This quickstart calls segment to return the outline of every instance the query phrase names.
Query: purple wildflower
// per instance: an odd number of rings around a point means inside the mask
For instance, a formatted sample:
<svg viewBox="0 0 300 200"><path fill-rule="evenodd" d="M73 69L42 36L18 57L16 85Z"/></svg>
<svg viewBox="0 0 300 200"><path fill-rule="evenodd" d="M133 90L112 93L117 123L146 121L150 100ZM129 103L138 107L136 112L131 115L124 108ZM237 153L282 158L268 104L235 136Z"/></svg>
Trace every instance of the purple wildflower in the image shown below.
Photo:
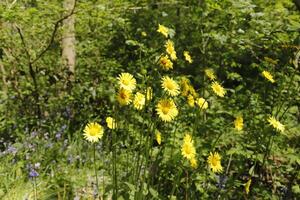
<svg viewBox="0 0 300 200"><path fill-rule="evenodd" d="M31 169L29 173L29 177L32 178L40 176L39 175L39 173L33 169Z"/></svg>

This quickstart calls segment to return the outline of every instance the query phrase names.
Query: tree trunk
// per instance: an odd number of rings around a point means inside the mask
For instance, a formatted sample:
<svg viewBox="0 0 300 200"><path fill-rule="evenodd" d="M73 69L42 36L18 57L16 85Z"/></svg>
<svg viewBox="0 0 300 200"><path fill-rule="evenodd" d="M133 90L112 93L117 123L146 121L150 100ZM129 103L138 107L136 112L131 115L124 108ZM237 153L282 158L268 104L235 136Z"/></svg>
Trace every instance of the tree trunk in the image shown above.
<svg viewBox="0 0 300 200"><path fill-rule="evenodd" d="M63 63L68 69L70 73L69 80L72 81L74 80L75 72L75 60L76 56L75 45L75 16L74 14L69 17L63 21L63 25L62 46L62 59ZM70 13L74 6L75 2L75 0L64 0L63 4L64 10L65 8L66 13Z"/></svg>

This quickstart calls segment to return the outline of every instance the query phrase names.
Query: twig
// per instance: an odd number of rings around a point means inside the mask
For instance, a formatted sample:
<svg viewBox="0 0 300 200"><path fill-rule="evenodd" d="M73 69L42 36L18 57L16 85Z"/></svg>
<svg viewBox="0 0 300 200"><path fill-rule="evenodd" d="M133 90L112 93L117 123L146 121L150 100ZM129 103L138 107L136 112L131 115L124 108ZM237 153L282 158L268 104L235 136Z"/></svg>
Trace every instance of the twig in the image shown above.
<svg viewBox="0 0 300 200"><path fill-rule="evenodd" d="M17 25L15 25L16 28L20 37L21 41L27 57L28 62L29 70L30 75L33 80L34 88L34 94L35 102L37 107L36 110L36 115L37 113L39 120L41 117L41 112L39 104L39 95L37 82L36 77L36 73L33 68L33 64L31 60L31 57L28 50L23 34L20 27Z"/></svg>
<svg viewBox="0 0 300 200"><path fill-rule="evenodd" d="M75 0L74 5L70 13L61 18L57 21L56 22L54 25L54 30L52 32L49 43L48 44L45 48L45 49L41 51L38 55L32 62L32 64L36 62L38 60L48 51L52 44L56 35L58 29L60 24L66 19L70 17L72 14L73 16L76 7L77 1Z"/></svg>

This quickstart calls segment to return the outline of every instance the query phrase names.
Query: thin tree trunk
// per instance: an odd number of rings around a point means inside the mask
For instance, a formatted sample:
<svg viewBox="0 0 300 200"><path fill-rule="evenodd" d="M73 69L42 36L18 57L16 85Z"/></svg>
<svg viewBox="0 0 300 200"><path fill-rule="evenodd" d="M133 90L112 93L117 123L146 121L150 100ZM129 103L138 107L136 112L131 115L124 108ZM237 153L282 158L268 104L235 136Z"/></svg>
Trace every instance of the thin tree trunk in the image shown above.
<svg viewBox="0 0 300 200"><path fill-rule="evenodd" d="M72 81L74 80L75 72L75 62L76 58L75 43L75 16L74 14L69 17L63 21L63 26L62 47L62 59L63 63L68 69L71 75L70 74L69 80ZM64 0L63 4L64 10L65 8L66 13L68 13L73 9L75 2L75 0Z"/></svg>

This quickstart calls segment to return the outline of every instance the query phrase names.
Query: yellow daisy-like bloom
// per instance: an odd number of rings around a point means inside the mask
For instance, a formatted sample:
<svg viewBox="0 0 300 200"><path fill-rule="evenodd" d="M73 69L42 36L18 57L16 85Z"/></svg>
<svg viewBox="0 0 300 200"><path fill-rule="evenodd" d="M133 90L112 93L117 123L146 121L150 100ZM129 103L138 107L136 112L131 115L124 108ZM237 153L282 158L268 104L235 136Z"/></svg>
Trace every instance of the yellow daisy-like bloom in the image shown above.
<svg viewBox="0 0 300 200"><path fill-rule="evenodd" d="M205 71L204 71L206 76L212 81L214 81L216 78L215 74L213 70L214 69L205 69Z"/></svg>
<svg viewBox="0 0 300 200"><path fill-rule="evenodd" d="M162 34L167 38L169 33L169 29L168 28L164 26L159 24L157 31L158 32Z"/></svg>
<svg viewBox="0 0 300 200"><path fill-rule="evenodd" d="M194 98L198 96L198 95L195 90L193 86L191 84L188 78L184 77L182 77L180 82L181 90L181 95L184 96L192 95Z"/></svg>
<svg viewBox="0 0 300 200"><path fill-rule="evenodd" d="M153 89L151 87L147 87L146 92L146 97L147 101L151 101L153 97Z"/></svg>
<svg viewBox="0 0 300 200"><path fill-rule="evenodd" d="M182 96L188 96L190 89L190 83L188 79L184 77L181 79L180 86L181 84L181 92Z"/></svg>
<svg viewBox="0 0 300 200"><path fill-rule="evenodd" d="M184 142L181 149L181 154L182 152L183 157L187 158L189 160L193 159L194 157L195 159L196 152L195 148L193 144L193 141L190 135L188 134L186 134L184 138Z"/></svg>
<svg viewBox="0 0 300 200"><path fill-rule="evenodd" d="M277 130L281 132L284 132L285 128L286 127L277 120L276 119L276 118L272 116L270 117L269 117L268 121L270 125L271 125Z"/></svg>
<svg viewBox="0 0 300 200"><path fill-rule="evenodd" d="M193 142L192 137L190 134L185 134L184 141L184 143L192 143Z"/></svg>
<svg viewBox="0 0 300 200"><path fill-rule="evenodd" d="M169 99L161 99L156 106L156 109L157 113L162 120L166 122L169 122L173 120L178 114L178 110L173 100Z"/></svg>
<svg viewBox="0 0 300 200"><path fill-rule="evenodd" d="M129 105L131 101L131 96L132 94L130 90L127 90L123 88L119 89L117 96L117 99L120 105Z"/></svg>
<svg viewBox="0 0 300 200"><path fill-rule="evenodd" d="M275 81L273 78L273 77L270 72L266 71L263 71L262 74L264 77L272 83L276 82Z"/></svg>
<svg viewBox="0 0 300 200"><path fill-rule="evenodd" d="M165 70L173 69L173 64L172 62L167 55L163 55L165 56L160 57L159 62L160 66Z"/></svg>
<svg viewBox="0 0 300 200"><path fill-rule="evenodd" d="M171 78L167 76L163 76L161 81L162 83L161 85L164 90L165 91L171 96L177 96L180 92L180 88L178 84L177 85L176 81Z"/></svg>
<svg viewBox="0 0 300 200"><path fill-rule="evenodd" d="M144 37L148 36L146 35L148 34L144 31L140 33L142 34L141 35Z"/></svg>
<svg viewBox="0 0 300 200"><path fill-rule="evenodd" d="M93 143L98 141L98 140L102 138L104 131L103 127L97 123L95 122L91 122L93 123L89 123L85 126L84 133L84 138L88 141Z"/></svg>
<svg viewBox="0 0 300 200"><path fill-rule="evenodd" d="M165 45L166 49L166 51L169 55L171 59L172 60L176 60L177 58L176 52L175 49L174 44L171 40L167 40Z"/></svg>
<svg viewBox="0 0 300 200"><path fill-rule="evenodd" d="M144 108L145 102L145 95L141 93L137 92L135 95L135 97L133 101L134 108L136 108L138 110L142 110L143 106Z"/></svg>
<svg viewBox="0 0 300 200"><path fill-rule="evenodd" d="M192 95L188 95L187 100L188 104L190 107L194 107L195 103L194 97Z"/></svg>
<svg viewBox="0 0 300 200"><path fill-rule="evenodd" d="M245 191L247 195L250 191L250 186L252 181L251 178L250 178L245 185Z"/></svg>
<svg viewBox="0 0 300 200"><path fill-rule="evenodd" d="M214 93L221 97L224 97L226 93L226 91L218 82L214 81L211 85L212 90L213 88Z"/></svg>
<svg viewBox="0 0 300 200"><path fill-rule="evenodd" d="M183 54L185 58L186 61L190 63L194 62L193 61L188 51L184 51Z"/></svg>
<svg viewBox="0 0 300 200"><path fill-rule="evenodd" d="M194 157L189 160L190 162L191 167L195 169L198 167L198 163L196 158Z"/></svg>
<svg viewBox="0 0 300 200"><path fill-rule="evenodd" d="M120 88L123 88L127 90L133 91L136 87L136 79L129 73L121 73L117 79L119 80L119 81Z"/></svg>
<svg viewBox="0 0 300 200"><path fill-rule="evenodd" d="M193 86L191 84L189 88L189 93L196 98L197 96L198 98L198 95L195 90Z"/></svg>
<svg viewBox="0 0 300 200"><path fill-rule="evenodd" d="M214 173L218 172L222 172L223 171L223 167L221 165L221 157L217 152L211 153L210 151L210 154L207 160L207 161L209 165L209 166Z"/></svg>
<svg viewBox="0 0 300 200"><path fill-rule="evenodd" d="M242 131L243 129L243 118L240 116L236 117L236 119L234 121L234 125L236 130L238 131Z"/></svg>
<svg viewBox="0 0 300 200"><path fill-rule="evenodd" d="M161 134L157 129L155 132L156 140L159 145L161 144Z"/></svg>
<svg viewBox="0 0 300 200"><path fill-rule="evenodd" d="M111 117L107 117L106 119L107 127L110 129L115 129L117 126L115 119Z"/></svg>
<svg viewBox="0 0 300 200"><path fill-rule="evenodd" d="M208 103L205 99L201 97L202 98L198 98L196 102L200 109L203 110L207 109L208 107Z"/></svg>

